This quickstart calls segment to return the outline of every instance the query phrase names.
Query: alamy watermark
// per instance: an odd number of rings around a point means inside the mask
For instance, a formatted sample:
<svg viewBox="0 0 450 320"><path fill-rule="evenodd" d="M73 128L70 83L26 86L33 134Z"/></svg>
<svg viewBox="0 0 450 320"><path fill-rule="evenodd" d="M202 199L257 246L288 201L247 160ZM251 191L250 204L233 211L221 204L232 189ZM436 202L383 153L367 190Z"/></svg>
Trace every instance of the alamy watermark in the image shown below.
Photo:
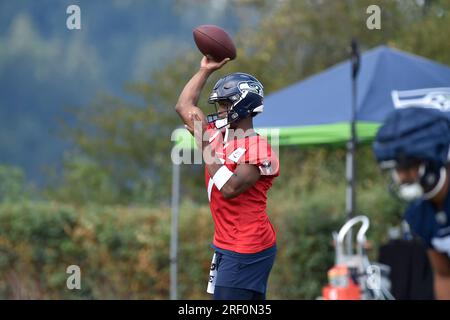
<svg viewBox="0 0 450 320"><path fill-rule="evenodd" d="M79 6L77 5L69 5L66 10L66 13L70 15L66 18L66 25L67 29L72 30L80 30L81 28L81 10Z"/></svg>
<svg viewBox="0 0 450 320"><path fill-rule="evenodd" d="M66 285L69 290L73 290L75 289L80 290L81 288L81 270L79 266L77 265L71 265L67 267L66 272L66 273L71 275L66 279Z"/></svg>
<svg viewBox="0 0 450 320"><path fill-rule="evenodd" d="M178 129L172 132L171 140L174 144L171 153L172 162L177 165L184 164L210 164L214 163L221 164L221 152L220 148L226 149L228 145L233 144L237 147L231 151L236 151L243 146L235 141L249 137L254 136L254 130L231 129L205 130L200 121L195 121L194 126L195 130L195 139L191 138L184 129ZM279 143L280 129L266 129L261 132L272 148L267 148L266 144L250 143L245 146L245 153L255 155L249 160L248 164L256 164L256 159L264 159L270 157L270 153L274 151L277 156L279 155ZM208 145L212 143L216 146L220 146L219 149L206 148L202 148L203 145ZM233 162L233 154L228 156Z"/></svg>
<svg viewBox="0 0 450 320"><path fill-rule="evenodd" d="M369 30L380 30L381 28L381 8L377 5L371 5L367 7L366 12L366 13L370 15L367 19L366 21L366 25Z"/></svg>

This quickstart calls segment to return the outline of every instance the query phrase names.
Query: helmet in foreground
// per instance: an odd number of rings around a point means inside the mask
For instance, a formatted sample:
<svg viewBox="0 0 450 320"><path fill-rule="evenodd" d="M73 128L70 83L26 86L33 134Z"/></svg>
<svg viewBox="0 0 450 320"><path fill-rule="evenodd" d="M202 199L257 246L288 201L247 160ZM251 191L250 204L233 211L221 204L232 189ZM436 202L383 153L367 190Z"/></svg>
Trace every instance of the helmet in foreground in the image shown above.
<svg viewBox="0 0 450 320"><path fill-rule="evenodd" d="M382 169L391 169L394 184L397 188L397 192L400 197L409 201L419 198L431 199L443 188L447 175L446 167L450 160L450 116L438 110L419 107L398 109L391 113L377 133L373 147L378 163ZM418 180L412 183L404 183L399 180L397 169L407 170L412 168L418 168Z"/></svg>

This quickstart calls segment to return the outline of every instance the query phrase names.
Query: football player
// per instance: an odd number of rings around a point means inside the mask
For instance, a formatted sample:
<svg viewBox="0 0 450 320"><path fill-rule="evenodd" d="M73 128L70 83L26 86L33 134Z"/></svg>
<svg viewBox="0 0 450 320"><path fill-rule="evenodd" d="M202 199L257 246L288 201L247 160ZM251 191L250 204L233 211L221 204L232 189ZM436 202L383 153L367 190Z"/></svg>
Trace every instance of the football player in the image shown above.
<svg viewBox="0 0 450 320"><path fill-rule="evenodd" d="M257 134L253 128L253 118L263 111L263 85L254 77L244 73L234 73L226 76L217 81L209 97L208 102L216 105L216 112L205 117L198 105L198 99L208 77L227 63L229 59L218 62L203 56L198 72L186 84L178 99L176 110L188 129L196 138L197 144L202 150L205 167L205 182L214 225L214 235L212 245L214 252L207 292L214 294L214 299L253 300L265 299L268 278L274 262L276 253L276 234L266 212L267 193L271 186L274 178L279 175L279 161L267 140Z"/></svg>
<svg viewBox="0 0 450 320"><path fill-rule="evenodd" d="M450 142L450 118L440 110L418 107L395 110L387 119L378 132L373 146L376 157L381 167L391 170L394 189L399 197L411 202L405 214L405 219L414 233L420 237L428 248L427 252L433 269L435 298L440 299L450 299L450 198L449 194Z"/></svg>

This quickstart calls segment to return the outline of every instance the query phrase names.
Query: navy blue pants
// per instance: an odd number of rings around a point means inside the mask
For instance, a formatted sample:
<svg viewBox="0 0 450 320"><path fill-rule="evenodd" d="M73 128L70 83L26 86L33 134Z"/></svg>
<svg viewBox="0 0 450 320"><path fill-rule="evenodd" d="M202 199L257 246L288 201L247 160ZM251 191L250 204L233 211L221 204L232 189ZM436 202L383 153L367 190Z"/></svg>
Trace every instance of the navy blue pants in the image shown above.
<svg viewBox="0 0 450 320"><path fill-rule="evenodd" d="M260 252L253 254L243 254L214 247L216 254L216 262L217 272L214 295L214 299L221 300L265 300L267 285L269 275L273 266L276 254L276 244L274 246Z"/></svg>

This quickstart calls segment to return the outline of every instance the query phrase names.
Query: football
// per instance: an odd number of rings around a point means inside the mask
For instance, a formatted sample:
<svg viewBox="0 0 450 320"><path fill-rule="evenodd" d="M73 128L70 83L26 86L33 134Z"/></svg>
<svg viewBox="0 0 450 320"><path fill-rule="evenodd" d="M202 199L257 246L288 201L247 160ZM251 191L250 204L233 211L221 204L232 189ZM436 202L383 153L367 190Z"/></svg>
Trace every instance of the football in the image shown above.
<svg viewBox="0 0 450 320"><path fill-rule="evenodd" d="M230 58L232 60L236 58L236 49L232 39L225 30L215 25L201 25L193 30L193 34L194 40L198 48L203 55L212 57L215 61L219 62L226 58Z"/></svg>

